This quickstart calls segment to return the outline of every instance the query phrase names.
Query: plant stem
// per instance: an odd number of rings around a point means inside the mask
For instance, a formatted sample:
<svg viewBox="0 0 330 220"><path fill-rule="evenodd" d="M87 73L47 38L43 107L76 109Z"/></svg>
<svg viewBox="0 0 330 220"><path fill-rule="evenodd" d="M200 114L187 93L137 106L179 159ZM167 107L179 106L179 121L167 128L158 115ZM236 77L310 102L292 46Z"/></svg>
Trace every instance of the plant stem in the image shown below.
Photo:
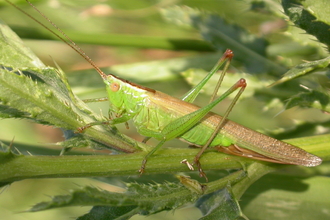
<svg viewBox="0 0 330 220"><path fill-rule="evenodd" d="M145 153L141 153L114 155L110 155L58 156L35 156L15 155L11 153L5 153L6 155L1 157L0 182L11 182L31 178L45 178L68 177L86 177L132 175L138 175L138 171ZM185 172L189 171L186 165L179 163L185 157L192 162L199 149L166 149L164 148L151 157L148 161L145 174L158 173L166 173ZM216 169L228 169L241 168L241 164L237 158L215 152L208 152L203 157L201 161L205 170Z"/></svg>

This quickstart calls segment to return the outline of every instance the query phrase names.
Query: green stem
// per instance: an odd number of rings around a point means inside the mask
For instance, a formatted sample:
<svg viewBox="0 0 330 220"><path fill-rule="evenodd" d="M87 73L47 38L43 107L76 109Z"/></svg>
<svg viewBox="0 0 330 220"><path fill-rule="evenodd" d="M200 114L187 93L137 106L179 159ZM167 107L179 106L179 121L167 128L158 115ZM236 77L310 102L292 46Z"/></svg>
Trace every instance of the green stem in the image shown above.
<svg viewBox="0 0 330 220"><path fill-rule="evenodd" d="M246 172L243 170L239 170L227 176L207 184L207 189L205 192L205 194L211 193L215 191L225 187L230 183L230 185L233 185L239 182L246 176Z"/></svg>
<svg viewBox="0 0 330 220"><path fill-rule="evenodd" d="M138 175L138 171L145 153L141 153L114 155L62 156L36 156L14 155L10 153L1 153L7 155L0 155L0 182L11 182L31 178L44 178L67 177L86 177L130 175ZM160 173L164 173L168 172L172 173L189 171L186 165L179 162L185 158L192 162L199 149L164 149L160 150L148 160L145 174ZM237 157L233 157L215 152L209 152L204 155L201 161L205 170L216 169L230 169L241 168L241 163L237 161Z"/></svg>
<svg viewBox="0 0 330 220"><path fill-rule="evenodd" d="M235 184L232 188L233 194L234 194L236 199L239 200L244 193L250 186L252 184L267 173L272 172L278 169L283 166L287 166L288 165L271 164L257 163L253 163L246 169L247 176L245 177L240 181Z"/></svg>
<svg viewBox="0 0 330 220"><path fill-rule="evenodd" d="M6 152L0 152L0 183L8 183L30 178L80 177L86 177L132 175L138 175L138 170L146 153L140 152L130 154L112 155L52 156L34 156L16 155ZM249 159L224 154L210 150L204 153L200 161L205 171L209 170L232 169L240 169L246 165L248 176L243 179L233 186L233 191L238 199L250 185L265 174L287 165L274 164L263 162L255 162ZM189 170L185 164L179 162L186 158L188 161L192 162L199 149L191 149L185 148L181 149L175 148L162 148L149 158L144 175L159 173L167 173L188 172ZM330 159L330 152L328 146L330 135L321 135L313 137L294 139L287 141L302 147L310 152L322 157L325 161ZM231 182L236 179L230 179Z"/></svg>

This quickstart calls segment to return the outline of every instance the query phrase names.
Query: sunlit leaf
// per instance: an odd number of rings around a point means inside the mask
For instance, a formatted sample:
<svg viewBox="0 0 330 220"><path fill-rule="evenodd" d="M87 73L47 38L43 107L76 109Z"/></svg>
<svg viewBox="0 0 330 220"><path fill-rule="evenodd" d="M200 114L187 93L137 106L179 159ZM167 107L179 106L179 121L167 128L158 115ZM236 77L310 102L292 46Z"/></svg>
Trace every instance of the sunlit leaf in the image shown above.
<svg viewBox="0 0 330 220"><path fill-rule="evenodd" d="M279 80L275 82L268 86L274 86L281 83L300 77L314 72L314 71L321 70L329 66L330 62L330 57L326 57L326 58L319 60L308 62L301 64L298 65L294 67L284 74L284 76Z"/></svg>
<svg viewBox="0 0 330 220"><path fill-rule="evenodd" d="M308 33L315 36L319 41L329 46L330 44L330 32L324 30L329 30L330 26L328 21L323 18L328 16L328 13L324 10L329 8L330 4L328 1L320 0L312 1L314 7L310 7L311 1L304 3L300 3L294 0L283 0L282 3L285 13L289 16L291 21L297 26L303 29ZM307 7L303 7L304 4ZM301 1L304 2L306 1Z"/></svg>

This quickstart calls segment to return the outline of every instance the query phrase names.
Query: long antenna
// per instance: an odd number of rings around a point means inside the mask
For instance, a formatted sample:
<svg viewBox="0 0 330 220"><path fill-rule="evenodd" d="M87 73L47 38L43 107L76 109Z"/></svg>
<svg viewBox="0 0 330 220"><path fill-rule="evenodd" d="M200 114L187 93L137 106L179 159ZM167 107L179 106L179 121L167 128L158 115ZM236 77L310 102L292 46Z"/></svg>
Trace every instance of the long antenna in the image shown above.
<svg viewBox="0 0 330 220"><path fill-rule="evenodd" d="M59 32L60 32L62 36L61 36L49 28L34 17L24 11L16 5L11 2L7 0L5 0L7 3L11 5L36 22L45 28L74 50L93 66L96 71L100 74L104 80L107 76L95 63L75 42L69 37L54 23L44 14L38 9L28 0L25 1L36 11L46 20Z"/></svg>

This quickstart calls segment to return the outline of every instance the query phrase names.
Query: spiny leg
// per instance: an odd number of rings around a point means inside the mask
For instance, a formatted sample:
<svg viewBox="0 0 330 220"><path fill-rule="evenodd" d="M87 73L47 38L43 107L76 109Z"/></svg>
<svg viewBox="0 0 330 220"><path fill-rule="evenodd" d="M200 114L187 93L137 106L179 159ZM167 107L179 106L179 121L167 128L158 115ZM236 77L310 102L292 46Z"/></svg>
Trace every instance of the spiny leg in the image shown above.
<svg viewBox="0 0 330 220"><path fill-rule="evenodd" d="M98 102L108 101L108 98L106 97L102 97L104 98L99 98L87 99L81 100L85 103L96 102Z"/></svg>
<svg viewBox="0 0 330 220"><path fill-rule="evenodd" d="M109 120L100 122L99 121L90 123L76 129L75 133L81 133L85 130L93 126L97 125L110 124L111 122L111 120ZM107 97L103 97L105 98L85 99L82 101L86 103L95 102L99 102L108 101L108 98Z"/></svg>
<svg viewBox="0 0 330 220"><path fill-rule="evenodd" d="M162 146L167 140L164 137L164 141L163 139L162 141L158 143L158 145L151 150L144 158L142 162L141 166L138 172L139 172L141 176L144 172L146 166L147 160L150 156Z"/></svg>
<svg viewBox="0 0 330 220"><path fill-rule="evenodd" d="M83 133L84 131L85 130L93 126L100 125L107 125L112 124L112 121L110 120L106 121L98 121L87 124L84 126L77 128L75 132L73 133Z"/></svg>
<svg viewBox="0 0 330 220"><path fill-rule="evenodd" d="M193 102L195 98L196 98L200 91L206 83L219 68L225 63L225 66L222 71L219 79L210 100L210 103L214 101L217 95L219 89L232 59L234 55L231 50L227 49L223 55L218 62L206 77L197 85L184 96L183 100L189 102ZM193 164L196 164L199 170L201 177L207 178L201 167L200 161L199 160L204 151L209 147L213 140L225 123L226 120L233 107L244 90L246 86L246 83L244 79L241 79L230 89L232 92L239 88L241 88L228 108L225 114L206 144L202 147L198 154L195 156Z"/></svg>
<svg viewBox="0 0 330 220"><path fill-rule="evenodd" d="M200 158L203 153L212 142L215 137L219 132L224 125L227 119L229 114L246 87L246 80L242 78L233 85L227 92L231 93L240 88L240 89L236 95L228 108L222 118L220 122L217 126L216 128L207 142L201 149L194 159L194 164L196 164L200 173L200 176L205 178L207 181L207 178L205 174L202 169L200 162Z"/></svg>
<svg viewBox="0 0 330 220"><path fill-rule="evenodd" d="M204 79L199 82L199 84L194 87L183 96L182 100L187 102L192 103L200 92L201 90L209 80L219 69L226 61L226 64L220 76L218 83L211 100L210 102L212 102L217 93L221 83L227 70L234 55L232 50L228 49L227 49L217 63L213 68L204 78Z"/></svg>
<svg viewBox="0 0 330 220"><path fill-rule="evenodd" d="M214 101L216 97L223 80L224 76L225 76L228 69L230 65L231 61L232 58L234 54L233 53L230 49L230 51L228 51L228 48L226 52L224 55L224 56L226 55L227 57L224 58L227 58L228 56L228 60L229 61L225 63L225 66L222 71L220 75L220 77L215 88L209 103L213 102Z"/></svg>
<svg viewBox="0 0 330 220"><path fill-rule="evenodd" d="M74 133L81 133L85 130L93 126L98 125L113 125L122 123L126 123L130 118L130 116L128 115L121 115L116 118L110 119L106 121L98 121L87 124L85 126L77 128L77 131Z"/></svg>

